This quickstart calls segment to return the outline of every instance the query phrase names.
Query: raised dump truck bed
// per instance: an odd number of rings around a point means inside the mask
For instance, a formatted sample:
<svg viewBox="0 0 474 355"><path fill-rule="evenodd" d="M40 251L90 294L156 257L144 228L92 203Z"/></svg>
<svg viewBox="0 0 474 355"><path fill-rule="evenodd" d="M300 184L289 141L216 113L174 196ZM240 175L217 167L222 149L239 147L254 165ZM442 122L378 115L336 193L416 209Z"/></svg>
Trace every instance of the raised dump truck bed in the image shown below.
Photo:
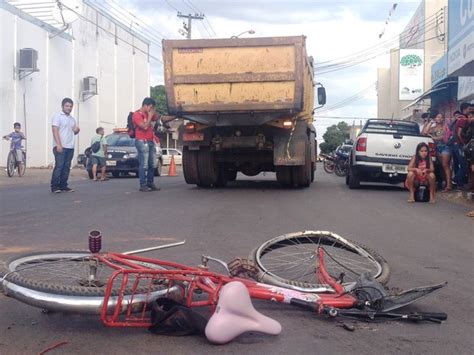
<svg viewBox="0 0 474 355"><path fill-rule="evenodd" d="M278 116L283 112L300 113L310 120L312 116L314 90L312 60L306 56L305 36L288 37L229 39L183 40L163 40L166 91L169 113L177 115L221 114L241 112L266 112Z"/></svg>

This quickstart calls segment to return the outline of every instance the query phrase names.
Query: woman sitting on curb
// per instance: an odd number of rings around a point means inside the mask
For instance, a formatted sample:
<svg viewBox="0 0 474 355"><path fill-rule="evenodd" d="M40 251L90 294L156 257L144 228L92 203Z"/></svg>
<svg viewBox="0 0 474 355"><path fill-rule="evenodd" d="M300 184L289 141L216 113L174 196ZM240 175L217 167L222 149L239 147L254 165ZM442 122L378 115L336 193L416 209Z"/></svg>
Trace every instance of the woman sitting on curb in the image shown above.
<svg viewBox="0 0 474 355"><path fill-rule="evenodd" d="M408 173L405 185L409 190L409 197L408 202L415 202L415 190L420 185L427 185L430 191L430 203L435 203L436 179L434 173L434 165L429 154L429 146L423 142L417 145L415 156L412 157L408 166Z"/></svg>

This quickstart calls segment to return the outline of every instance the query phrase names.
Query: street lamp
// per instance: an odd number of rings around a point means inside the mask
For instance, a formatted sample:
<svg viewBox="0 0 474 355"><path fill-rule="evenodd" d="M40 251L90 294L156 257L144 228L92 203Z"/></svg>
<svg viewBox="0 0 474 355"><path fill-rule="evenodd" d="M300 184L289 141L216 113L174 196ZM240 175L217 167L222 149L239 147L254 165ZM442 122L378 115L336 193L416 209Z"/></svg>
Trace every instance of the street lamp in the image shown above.
<svg viewBox="0 0 474 355"><path fill-rule="evenodd" d="M255 34L255 31L251 29L252 30L245 31L235 36L236 35L232 36L231 35L231 39L239 38L242 35L247 33L253 35L251 34Z"/></svg>

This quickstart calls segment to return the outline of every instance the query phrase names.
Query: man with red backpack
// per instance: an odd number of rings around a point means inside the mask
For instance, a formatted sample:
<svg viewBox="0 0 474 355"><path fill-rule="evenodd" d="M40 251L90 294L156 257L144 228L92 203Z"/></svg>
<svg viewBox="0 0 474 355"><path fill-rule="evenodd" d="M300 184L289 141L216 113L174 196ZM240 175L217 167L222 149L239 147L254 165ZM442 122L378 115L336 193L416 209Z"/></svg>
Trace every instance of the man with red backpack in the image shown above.
<svg viewBox="0 0 474 355"><path fill-rule="evenodd" d="M132 118L132 127L129 128L129 135L135 137L135 145L137 149L139 164L139 168L138 170L140 185L139 191L145 192L161 190L154 184L154 172L156 168L156 150L153 127L158 119L158 115L155 110L156 103L153 98L148 97L143 100L141 108L133 113Z"/></svg>

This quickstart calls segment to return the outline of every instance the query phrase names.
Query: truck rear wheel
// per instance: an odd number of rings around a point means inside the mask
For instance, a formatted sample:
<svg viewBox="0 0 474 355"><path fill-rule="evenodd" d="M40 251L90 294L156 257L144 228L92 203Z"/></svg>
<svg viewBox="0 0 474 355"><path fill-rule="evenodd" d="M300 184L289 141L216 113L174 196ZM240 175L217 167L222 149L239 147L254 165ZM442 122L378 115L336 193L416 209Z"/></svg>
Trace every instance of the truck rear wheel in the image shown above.
<svg viewBox="0 0 474 355"><path fill-rule="evenodd" d="M292 167L293 183L296 185L303 187L309 187L311 182L311 173L312 169L311 162L311 153L309 144L306 141L305 148L305 164L301 166L296 166Z"/></svg>
<svg viewBox="0 0 474 355"><path fill-rule="evenodd" d="M198 169L198 151L192 151L187 147L183 147L183 155L182 159L183 163L183 173L186 183L191 184L196 184L199 182Z"/></svg>
<svg viewBox="0 0 474 355"><path fill-rule="evenodd" d="M285 187L289 187L293 185L292 178L292 171L290 166L277 166L276 169L276 175L278 183Z"/></svg>
<svg viewBox="0 0 474 355"><path fill-rule="evenodd" d="M217 163L215 161L214 156L209 147L199 149L197 160L197 164L198 178L197 185L201 187L209 187L217 183L218 177L219 172Z"/></svg>

